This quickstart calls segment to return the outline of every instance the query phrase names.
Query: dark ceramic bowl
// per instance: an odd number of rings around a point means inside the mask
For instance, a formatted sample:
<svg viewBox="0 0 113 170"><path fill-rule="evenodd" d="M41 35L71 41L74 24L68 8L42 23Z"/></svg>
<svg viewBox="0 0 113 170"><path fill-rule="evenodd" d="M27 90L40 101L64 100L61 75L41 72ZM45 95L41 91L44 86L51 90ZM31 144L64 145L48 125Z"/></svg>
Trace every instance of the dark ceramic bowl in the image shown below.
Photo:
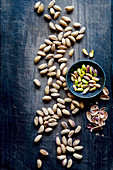
<svg viewBox="0 0 113 170"><path fill-rule="evenodd" d="M106 79L105 73L103 69L100 65L93 61L89 60L83 60L79 61L73 64L69 69L66 76L66 80L67 86L72 93L76 96L82 98L92 98L98 95L103 89L105 85ZM81 68L83 64L92 66L95 70L96 68L98 72L98 76L97 77L101 80L98 82L101 86L101 87L96 89L95 91L89 92L85 94L82 93L84 92L78 92L74 91L73 86L73 82L71 80L71 73L74 73L75 70L77 70L77 68Z"/></svg>

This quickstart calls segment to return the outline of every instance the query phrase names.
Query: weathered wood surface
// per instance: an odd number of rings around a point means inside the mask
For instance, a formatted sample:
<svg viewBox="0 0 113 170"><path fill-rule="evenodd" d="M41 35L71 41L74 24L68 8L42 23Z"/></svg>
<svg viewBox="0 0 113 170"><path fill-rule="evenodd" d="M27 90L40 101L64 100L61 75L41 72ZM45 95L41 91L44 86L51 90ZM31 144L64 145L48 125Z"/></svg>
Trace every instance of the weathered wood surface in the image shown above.
<svg viewBox="0 0 113 170"><path fill-rule="evenodd" d="M39 16L34 12L33 8L36 1L32 0L25 0L21 1L17 0L1 0L1 34L2 38L1 43L2 44L1 51L1 85L0 92L1 90L0 125L0 169L5 170L7 169L12 170L31 170L36 168L36 160L40 157L39 149L42 148L49 150L50 156L43 161L43 170L52 170L63 169L56 159L56 150L55 141L56 133L59 133L61 129L60 123L50 135L45 135L39 145L34 145L33 141L35 136L37 135L37 131L33 124L33 120L36 110L41 108L43 106L47 107L52 105L55 101L45 105L42 101L45 85L46 85L47 77L42 78L33 62L36 53L40 44L44 42L45 37L52 33L49 28L47 22L45 22L43 17L44 13L48 13L47 7L49 0L43 0L45 7L43 15ZM109 117L103 130L104 137L98 136L89 132L86 128L88 122L86 119L85 112L90 108L87 101L85 110L73 118L77 124L82 125L82 132L77 137L81 139L81 143L84 147L82 152L83 158L80 162L74 161L72 169L77 170L109 170L113 169L113 120L111 78L112 74L111 27L111 0L75 0L70 1L68 0L56 0L56 4L60 5L63 10L62 11L61 15L66 14L64 7L71 4L75 6L74 10L70 15L72 22L79 21L84 26L86 27L86 32L82 41L74 46L75 50L74 57L67 61L70 67L72 63L79 60L86 59L86 58L82 53L82 49L85 48L89 51L93 49L95 50L95 55L94 60L102 66L105 71L107 79L106 85L110 92L110 101L106 102L99 100L99 106L101 107L105 106L108 113ZM43 83L39 91L34 87L33 80L34 78L38 78ZM64 97L65 93L62 91L60 96ZM90 100L90 103L97 100ZM42 64L44 61L40 61Z"/></svg>

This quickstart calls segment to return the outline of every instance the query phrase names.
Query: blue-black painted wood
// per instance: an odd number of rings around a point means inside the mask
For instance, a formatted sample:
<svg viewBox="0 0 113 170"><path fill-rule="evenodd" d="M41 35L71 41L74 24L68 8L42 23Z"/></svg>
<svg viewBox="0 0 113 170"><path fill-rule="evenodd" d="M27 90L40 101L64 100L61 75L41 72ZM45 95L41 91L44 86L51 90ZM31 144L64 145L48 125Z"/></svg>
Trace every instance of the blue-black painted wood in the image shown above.
<svg viewBox="0 0 113 170"><path fill-rule="evenodd" d="M1 71L0 78L0 122L0 169L5 170L9 169L10 170L32 170L36 169L36 160L40 157L39 150L41 148L47 149L51 155L43 161L43 170L52 170L63 169L56 159L56 150L55 141L56 133L59 133L61 129L60 123L50 135L45 135L39 145L34 145L33 141L35 136L37 135L37 130L33 124L33 120L36 110L45 105L42 102L42 98L44 94L44 89L47 80L46 77L42 78L37 70L37 66L34 65L33 61L39 46L51 32L48 27L48 23L43 20L43 15L38 17L33 8L36 1L32 0L1 0L1 37L2 35L1 44L1 60L0 67ZM73 5L76 7L70 16L73 22L78 20L82 25L86 27L86 33L81 43L75 45L75 55L68 62L68 66L71 66L73 62L86 58L82 53L82 49L85 48L89 51L93 49L95 50L95 55L94 60L102 66L105 71L107 79L106 85L110 92L110 101L107 102L96 99L88 101L91 103L97 100L99 101L99 106L101 107L105 106L108 113L109 117L103 130L105 137L97 136L89 132L86 128L88 122L86 119L85 112L89 109L89 105L87 101L85 110L81 112L73 118L77 124L82 125L82 131L77 137L81 139L81 143L84 147L83 152L82 150L83 159L79 162L74 161L72 169L77 170L109 170L113 169L113 141L112 143L113 135L113 118L111 78L113 79L112 74L112 51L111 26L113 18L111 18L113 9L111 11L111 0L76 0L66 1L60 0L56 0L56 4L60 5L62 9L62 16L66 13L64 9L65 5ZM34 86L33 81L34 78L40 78L42 85L39 91ZM50 0L43 0L45 7L44 13L48 13L47 7ZM62 92L61 92L62 98L66 95ZM49 103L51 107L53 102ZM46 107L50 106L46 103ZM62 118L64 121L66 118Z"/></svg>

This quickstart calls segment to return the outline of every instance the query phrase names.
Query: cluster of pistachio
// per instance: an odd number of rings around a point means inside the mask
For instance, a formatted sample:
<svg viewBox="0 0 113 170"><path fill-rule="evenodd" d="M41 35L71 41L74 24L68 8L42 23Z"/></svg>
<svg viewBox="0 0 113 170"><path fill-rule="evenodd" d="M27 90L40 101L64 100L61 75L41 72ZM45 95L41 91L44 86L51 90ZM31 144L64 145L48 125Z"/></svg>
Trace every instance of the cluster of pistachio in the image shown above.
<svg viewBox="0 0 113 170"><path fill-rule="evenodd" d="M80 69L79 67L76 71L75 70L73 74L71 74L71 79L73 82L73 89L78 92L83 92L83 94L86 94L87 92L91 92L97 89L98 88L102 87L100 86L102 85L96 83L100 80L97 76L98 75L98 71L91 66L87 65L86 67L84 63Z"/></svg>

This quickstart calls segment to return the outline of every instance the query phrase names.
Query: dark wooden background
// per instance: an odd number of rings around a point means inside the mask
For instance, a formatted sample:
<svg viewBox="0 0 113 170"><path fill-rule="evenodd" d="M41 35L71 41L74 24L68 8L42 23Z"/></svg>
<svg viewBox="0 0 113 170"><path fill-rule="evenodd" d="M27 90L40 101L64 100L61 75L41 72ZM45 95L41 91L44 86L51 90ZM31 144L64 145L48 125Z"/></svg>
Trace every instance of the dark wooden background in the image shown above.
<svg viewBox="0 0 113 170"><path fill-rule="evenodd" d="M56 148L55 141L56 133L59 133L61 129L60 123L50 135L44 135L42 140L39 145L34 145L33 138L37 135L37 131L33 124L33 120L37 109L41 109L44 104L42 100L44 93L44 88L48 77L41 78L37 69L33 62L35 56L39 46L48 36L51 32L48 26L48 23L44 21L43 15L48 13L47 7L50 0L42 0L45 6L44 13L40 17L35 13L33 9L36 1L32 0L1 0L1 34L2 38L1 43L1 72L0 76L1 86L0 90L1 94L0 109L0 169L5 170L32 170L36 169L36 161L39 156L39 149L42 148L49 150L50 156L43 161L43 170L53 170L64 169L58 162L56 158ZM95 55L94 60L102 66L105 71L107 79L106 85L110 92L110 101L101 101L97 98L86 102L85 110L74 117L76 124L82 125L82 131L77 137L81 139L81 143L84 147L83 151L81 152L84 158L80 162L74 161L72 169L77 170L113 170L113 127L112 90L111 86L112 70L112 50L111 27L112 21L111 16L111 0L92 0L56 0L56 4L61 6L62 10L61 15L66 14L64 7L68 5L74 5L75 7L74 11L70 14L72 20L71 25L74 21L78 21L83 24L81 25L86 27L86 33L81 43L75 45L75 55L68 62L68 67L74 62L86 58L82 53L82 49L85 48L89 51L93 49L95 50ZM109 116L102 133L105 137L97 136L86 129L88 122L86 119L85 113L89 108L89 103L99 100L99 107L105 106ZM34 87L33 80L34 78L38 78L43 83L39 91ZM56 101L54 101L49 104L46 104L45 107L51 106ZM62 97L66 97L63 91L61 93ZM61 119L65 121L65 118Z"/></svg>

